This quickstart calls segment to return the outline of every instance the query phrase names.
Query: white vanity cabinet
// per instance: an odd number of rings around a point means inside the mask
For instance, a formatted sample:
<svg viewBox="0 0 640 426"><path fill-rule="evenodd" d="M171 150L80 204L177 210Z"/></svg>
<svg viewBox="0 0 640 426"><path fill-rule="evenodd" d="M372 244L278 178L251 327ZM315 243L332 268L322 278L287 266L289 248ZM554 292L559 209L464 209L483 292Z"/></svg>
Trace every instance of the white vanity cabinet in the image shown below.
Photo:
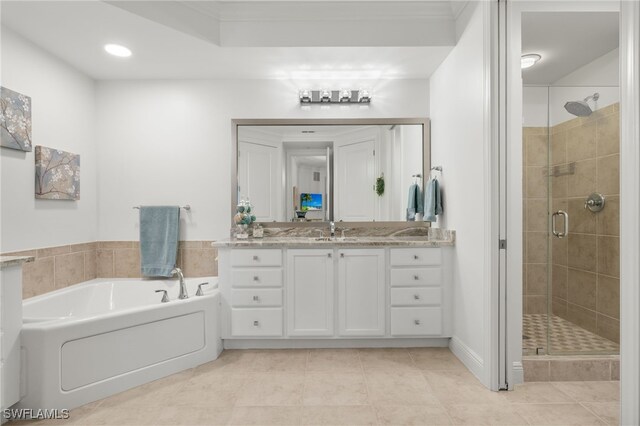
<svg viewBox="0 0 640 426"><path fill-rule="evenodd" d="M286 283L287 307L287 332L289 336L333 336L334 332L334 268L333 249L295 249L287 251L287 268Z"/></svg>
<svg viewBox="0 0 640 426"><path fill-rule="evenodd" d="M342 339L365 340L402 338L406 339L443 338L451 337L451 247L400 246L360 245L297 243L277 245L273 243L264 247L259 243L219 245L219 281L222 294L222 337L238 343L228 343L226 347L252 347L270 344L257 342L266 339L286 340L291 339ZM273 343L274 347L285 347L295 343Z"/></svg>
<svg viewBox="0 0 640 426"><path fill-rule="evenodd" d="M338 277L339 330L340 336L352 336L356 337L371 336L385 336L385 262L384 249L340 249L338 263L339 272Z"/></svg>

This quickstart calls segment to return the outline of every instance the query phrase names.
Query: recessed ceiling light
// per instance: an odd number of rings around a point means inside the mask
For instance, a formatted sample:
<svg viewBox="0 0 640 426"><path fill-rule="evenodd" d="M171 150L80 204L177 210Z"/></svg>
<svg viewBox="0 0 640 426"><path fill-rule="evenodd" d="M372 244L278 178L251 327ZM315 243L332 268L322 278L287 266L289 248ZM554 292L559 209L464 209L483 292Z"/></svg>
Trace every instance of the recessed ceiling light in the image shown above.
<svg viewBox="0 0 640 426"><path fill-rule="evenodd" d="M105 51L110 54L114 56L121 57L129 57L133 54L132 53L130 49L124 46L116 44L106 44L104 47Z"/></svg>
<svg viewBox="0 0 640 426"><path fill-rule="evenodd" d="M522 55L521 60L521 69L526 69L531 67L537 63L541 58L542 57L538 54L525 54L527 55Z"/></svg>

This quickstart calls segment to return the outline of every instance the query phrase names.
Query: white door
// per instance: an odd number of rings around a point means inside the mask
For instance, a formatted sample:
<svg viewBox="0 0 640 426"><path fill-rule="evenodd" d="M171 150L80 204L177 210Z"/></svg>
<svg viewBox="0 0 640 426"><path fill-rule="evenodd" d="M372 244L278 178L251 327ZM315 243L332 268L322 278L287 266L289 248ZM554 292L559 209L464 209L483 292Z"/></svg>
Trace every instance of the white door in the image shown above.
<svg viewBox="0 0 640 426"><path fill-rule="evenodd" d="M278 184L278 149L270 146L240 141L238 145L238 201L249 198L254 208L253 211L258 221L273 221L280 220L278 211L280 188Z"/></svg>
<svg viewBox="0 0 640 426"><path fill-rule="evenodd" d="M334 283L333 250L327 249L302 249L298 250L288 250L287 257L287 324L289 336L332 336L334 332Z"/></svg>
<svg viewBox="0 0 640 426"><path fill-rule="evenodd" d="M383 336L385 332L385 261L383 249L345 249L339 251L339 268L338 282L339 292L338 296L339 302L339 329L341 336Z"/></svg>
<svg viewBox="0 0 640 426"><path fill-rule="evenodd" d="M373 221L375 217L375 204L376 196L374 188L375 180L375 144L373 139L339 146L336 149L335 166L336 171L335 190L337 199L334 207L336 220L351 221Z"/></svg>

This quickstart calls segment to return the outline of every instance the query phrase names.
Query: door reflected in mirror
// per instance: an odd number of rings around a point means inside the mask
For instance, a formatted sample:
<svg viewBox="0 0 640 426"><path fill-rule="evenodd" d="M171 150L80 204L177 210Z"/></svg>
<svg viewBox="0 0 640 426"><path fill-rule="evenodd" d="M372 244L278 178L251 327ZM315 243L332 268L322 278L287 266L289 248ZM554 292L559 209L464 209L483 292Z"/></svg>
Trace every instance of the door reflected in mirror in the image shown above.
<svg viewBox="0 0 640 426"><path fill-rule="evenodd" d="M409 188L413 183L423 184L425 152L429 152L423 124L377 124L373 125L237 125L237 198L232 201L251 200L258 222L308 222L332 220L350 222L405 221Z"/></svg>

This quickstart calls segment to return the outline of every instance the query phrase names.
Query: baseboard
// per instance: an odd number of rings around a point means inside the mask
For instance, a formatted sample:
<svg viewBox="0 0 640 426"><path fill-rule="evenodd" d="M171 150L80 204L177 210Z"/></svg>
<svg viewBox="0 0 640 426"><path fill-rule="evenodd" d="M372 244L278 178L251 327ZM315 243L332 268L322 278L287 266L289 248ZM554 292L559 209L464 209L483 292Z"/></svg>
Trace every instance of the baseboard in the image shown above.
<svg viewBox="0 0 640 426"><path fill-rule="evenodd" d="M522 362L517 361L512 363L511 381L507 384L509 385L509 390L512 390L514 385L520 384L524 383L524 370Z"/></svg>
<svg viewBox="0 0 640 426"><path fill-rule="evenodd" d="M457 356L460 361L483 383L484 370L483 361L481 357L458 338L455 336L450 339L449 347L453 354Z"/></svg>
<svg viewBox="0 0 640 426"><path fill-rule="evenodd" d="M227 349L303 349L307 348L311 349L318 348L396 348L419 347L447 347L449 344L449 338L422 338L418 339L404 338L394 338L392 339L227 339L223 340L224 348Z"/></svg>

